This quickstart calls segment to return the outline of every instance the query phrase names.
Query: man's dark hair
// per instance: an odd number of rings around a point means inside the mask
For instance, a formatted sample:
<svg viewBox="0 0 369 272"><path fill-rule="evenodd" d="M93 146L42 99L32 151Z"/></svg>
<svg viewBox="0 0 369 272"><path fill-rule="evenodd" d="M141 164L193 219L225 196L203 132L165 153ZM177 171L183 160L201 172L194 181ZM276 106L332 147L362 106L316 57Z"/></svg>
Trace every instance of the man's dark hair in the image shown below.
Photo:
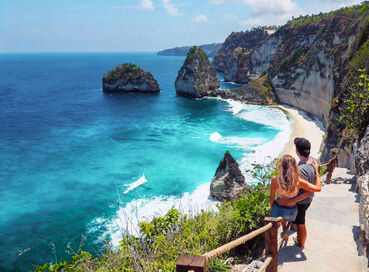
<svg viewBox="0 0 369 272"><path fill-rule="evenodd" d="M310 154L311 145L309 141L307 139L303 138L295 138L294 141L294 143L299 154L304 157L308 157Z"/></svg>

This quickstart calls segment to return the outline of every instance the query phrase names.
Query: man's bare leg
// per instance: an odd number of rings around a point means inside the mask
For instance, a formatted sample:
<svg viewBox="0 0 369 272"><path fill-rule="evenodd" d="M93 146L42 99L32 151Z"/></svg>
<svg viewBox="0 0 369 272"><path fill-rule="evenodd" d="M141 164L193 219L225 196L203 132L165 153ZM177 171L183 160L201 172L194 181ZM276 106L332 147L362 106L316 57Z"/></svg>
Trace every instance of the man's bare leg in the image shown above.
<svg viewBox="0 0 369 272"><path fill-rule="evenodd" d="M307 232L305 224L301 224L297 225L297 232L298 246L301 248L305 248L305 243L307 236Z"/></svg>

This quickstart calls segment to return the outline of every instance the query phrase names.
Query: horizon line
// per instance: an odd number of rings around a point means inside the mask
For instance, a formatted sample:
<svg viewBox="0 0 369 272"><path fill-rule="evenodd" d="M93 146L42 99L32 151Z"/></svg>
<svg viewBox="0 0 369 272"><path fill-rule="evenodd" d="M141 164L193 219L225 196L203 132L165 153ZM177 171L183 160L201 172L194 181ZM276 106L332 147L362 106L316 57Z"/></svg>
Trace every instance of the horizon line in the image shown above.
<svg viewBox="0 0 369 272"><path fill-rule="evenodd" d="M157 50L159 51L30 51L12 52L0 52L1 55L10 54L52 54L69 53L73 54L78 53L156 53L162 50Z"/></svg>

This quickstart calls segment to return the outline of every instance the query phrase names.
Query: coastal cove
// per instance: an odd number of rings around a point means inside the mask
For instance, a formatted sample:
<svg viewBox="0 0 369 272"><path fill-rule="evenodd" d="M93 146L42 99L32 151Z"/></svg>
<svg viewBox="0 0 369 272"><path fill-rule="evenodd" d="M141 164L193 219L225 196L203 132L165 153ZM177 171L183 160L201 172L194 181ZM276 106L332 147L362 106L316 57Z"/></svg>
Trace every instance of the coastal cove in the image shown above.
<svg viewBox="0 0 369 272"><path fill-rule="evenodd" d="M159 57L152 53L120 54L86 54L14 54L0 55L2 75L0 104L3 112L1 116L0 158L2 162L0 170L3 181L0 185L1 203L4 208L0 213L0 227L5 231L0 234L0 271L26 270L45 262L54 262L71 259L66 250L77 250L83 240L83 249L97 255L104 246L104 240L112 238L112 244L117 245L120 238L117 225L125 230L128 217L144 220L165 212L174 204L181 210L191 209L187 202L197 209L213 207L216 203L209 198L209 183L225 151L229 150L239 163L247 181L252 182L251 170L254 164L264 164L279 156L290 136L290 123L283 112L275 108L244 104L240 102L213 98L192 100L176 96L173 83L184 57ZM161 94L104 94L101 89L101 79L105 72L123 62L133 62L154 75L161 88ZM236 84L221 82L221 87L228 88Z"/></svg>

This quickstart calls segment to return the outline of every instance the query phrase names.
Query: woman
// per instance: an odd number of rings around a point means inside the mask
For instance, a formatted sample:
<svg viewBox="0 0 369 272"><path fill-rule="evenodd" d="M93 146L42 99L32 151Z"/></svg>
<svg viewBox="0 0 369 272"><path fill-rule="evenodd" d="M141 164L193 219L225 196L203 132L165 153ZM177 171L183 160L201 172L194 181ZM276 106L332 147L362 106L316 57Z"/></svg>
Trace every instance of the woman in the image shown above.
<svg viewBox="0 0 369 272"><path fill-rule="evenodd" d="M283 217L287 221L294 221L296 217L297 213L297 206L288 207L279 205L277 200L285 199L289 199L295 197L298 193L300 189L313 192L321 192L321 182L317 164L318 163L314 162L314 168L316 180L316 185L312 184L301 178L298 166L296 160L292 156L288 155L284 155L278 162L278 170L279 176L272 178L270 198L271 212L271 217ZM277 198L275 197L277 192Z"/></svg>

